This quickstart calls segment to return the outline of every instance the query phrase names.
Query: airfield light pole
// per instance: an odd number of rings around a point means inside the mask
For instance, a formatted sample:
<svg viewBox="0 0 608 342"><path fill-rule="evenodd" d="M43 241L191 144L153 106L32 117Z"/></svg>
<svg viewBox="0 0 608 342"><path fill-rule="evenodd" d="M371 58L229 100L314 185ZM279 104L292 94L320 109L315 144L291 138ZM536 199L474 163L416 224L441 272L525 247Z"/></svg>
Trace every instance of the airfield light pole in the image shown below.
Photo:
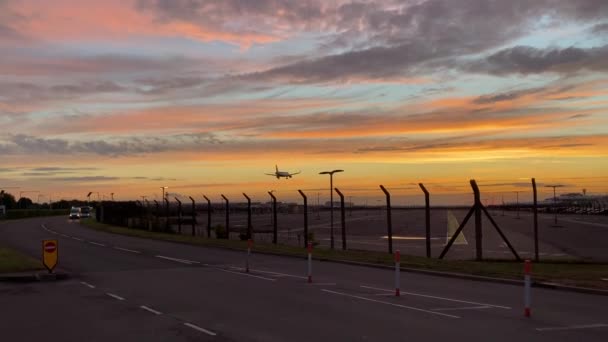
<svg viewBox="0 0 608 342"><path fill-rule="evenodd" d="M162 197L164 200L165 196L165 190L168 189L168 186L163 186L159 188L163 189L162 190Z"/></svg>
<svg viewBox="0 0 608 342"><path fill-rule="evenodd" d="M330 175L330 189L329 187L330 193L330 239L331 249L334 249L334 230L333 225L334 227L333 212L333 177L334 173L344 172L344 170L339 169L335 169L337 170L319 172L319 174L323 175L326 174Z"/></svg>
<svg viewBox="0 0 608 342"><path fill-rule="evenodd" d="M517 215L516 218L519 219L520 219L520 215L519 198L519 191L515 191L516 195L516 211Z"/></svg>
<svg viewBox="0 0 608 342"><path fill-rule="evenodd" d="M111 195L111 200L114 201L114 193L113 192L109 195Z"/></svg>
<svg viewBox="0 0 608 342"><path fill-rule="evenodd" d="M553 190L554 198L553 196L554 202L554 224L556 225L558 224L557 215L557 207L556 188L560 188L565 186L560 184L555 184L553 185L546 185L545 187L549 188L553 188Z"/></svg>

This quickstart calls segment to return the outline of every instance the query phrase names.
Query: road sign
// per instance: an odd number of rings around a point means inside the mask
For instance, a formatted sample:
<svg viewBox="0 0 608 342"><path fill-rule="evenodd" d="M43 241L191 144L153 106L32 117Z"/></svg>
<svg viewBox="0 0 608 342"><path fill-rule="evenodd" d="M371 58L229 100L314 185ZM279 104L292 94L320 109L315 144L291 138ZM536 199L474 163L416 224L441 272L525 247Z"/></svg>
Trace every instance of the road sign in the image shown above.
<svg viewBox="0 0 608 342"><path fill-rule="evenodd" d="M43 262L44 266L48 269L49 273L52 273L57 264L58 260L58 244L57 240L42 240L43 258Z"/></svg>

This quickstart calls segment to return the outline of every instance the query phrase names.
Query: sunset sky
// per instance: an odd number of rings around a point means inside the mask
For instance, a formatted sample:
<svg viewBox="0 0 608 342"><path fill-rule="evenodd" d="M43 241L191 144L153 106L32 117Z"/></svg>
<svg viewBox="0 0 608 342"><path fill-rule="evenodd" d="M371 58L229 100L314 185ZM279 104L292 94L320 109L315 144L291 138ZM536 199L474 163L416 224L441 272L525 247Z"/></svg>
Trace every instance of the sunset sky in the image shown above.
<svg viewBox="0 0 608 342"><path fill-rule="evenodd" d="M468 179L478 179L487 201L512 200L518 190L525 201L530 197L529 179L535 176L545 197L548 184L565 184L565 191L608 193L608 0L370 0L366 1L246 0L0 0L0 188L10 192L37 191L44 197L84 199L89 190L121 200L161 197L160 186L168 186L172 195L201 197L206 194L219 202L221 192L240 201L244 191L259 201L267 201L269 190L276 190L281 200L298 200L297 188L327 197L328 178L317 173L338 168L346 170L335 177L337 185L356 202L381 199L380 183L395 191L398 205L422 202L418 182L426 183L439 203L455 203L469 197ZM278 180L263 174L274 171L275 163L284 171L303 171L290 180Z"/></svg>

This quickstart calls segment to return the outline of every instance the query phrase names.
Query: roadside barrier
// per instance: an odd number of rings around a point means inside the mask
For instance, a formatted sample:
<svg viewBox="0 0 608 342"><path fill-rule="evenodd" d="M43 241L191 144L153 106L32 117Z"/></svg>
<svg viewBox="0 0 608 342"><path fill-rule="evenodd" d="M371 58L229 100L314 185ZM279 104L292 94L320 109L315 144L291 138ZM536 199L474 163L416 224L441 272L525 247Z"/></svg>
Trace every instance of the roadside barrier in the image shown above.
<svg viewBox="0 0 608 342"><path fill-rule="evenodd" d="M525 260L524 267L524 303L525 307L524 312L525 317L531 317L531 307L530 309L531 301L531 260Z"/></svg>
<svg viewBox="0 0 608 342"><path fill-rule="evenodd" d="M394 253L395 265L395 296L400 296L400 251L398 250Z"/></svg>

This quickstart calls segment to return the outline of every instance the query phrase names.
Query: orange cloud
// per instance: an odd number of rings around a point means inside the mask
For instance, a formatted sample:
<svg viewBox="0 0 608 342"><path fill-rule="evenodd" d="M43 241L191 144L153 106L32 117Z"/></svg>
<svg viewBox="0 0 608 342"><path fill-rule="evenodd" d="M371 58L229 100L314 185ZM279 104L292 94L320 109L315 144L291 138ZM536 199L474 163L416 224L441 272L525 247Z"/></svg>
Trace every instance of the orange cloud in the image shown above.
<svg viewBox="0 0 608 342"><path fill-rule="evenodd" d="M74 0L55 0L51 2L41 2L37 0L25 0L12 5L12 9L24 18L14 24L21 33L35 39L56 41L60 40L121 39L127 36L146 36L185 37L206 42L213 41L223 41L244 47L248 47L257 43L261 44L278 41L282 38L274 35L242 32L230 32L179 21L162 22L157 20L150 14L137 10L135 0L80 1Z"/></svg>

